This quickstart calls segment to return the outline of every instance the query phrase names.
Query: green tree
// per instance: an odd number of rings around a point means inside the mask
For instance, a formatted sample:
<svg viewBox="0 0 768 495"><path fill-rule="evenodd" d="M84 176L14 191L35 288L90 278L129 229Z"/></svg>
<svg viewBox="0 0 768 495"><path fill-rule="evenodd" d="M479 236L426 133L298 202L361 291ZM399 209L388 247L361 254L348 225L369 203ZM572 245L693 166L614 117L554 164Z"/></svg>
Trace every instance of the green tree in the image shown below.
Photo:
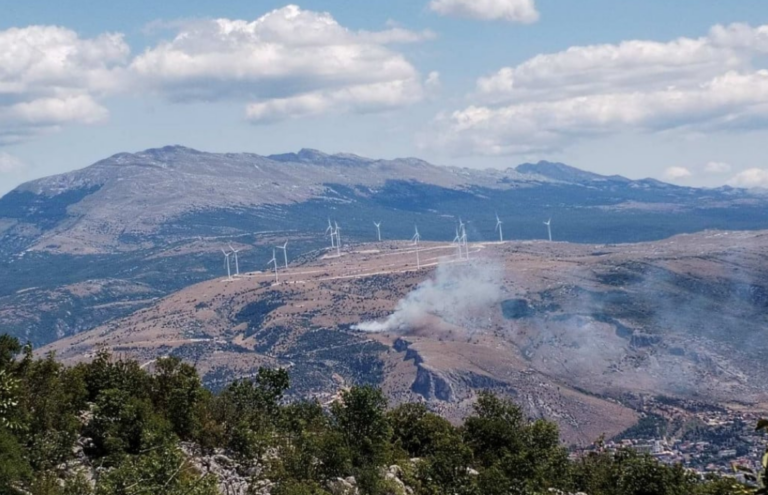
<svg viewBox="0 0 768 495"><path fill-rule="evenodd" d="M163 418L156 415L153 410L152 405L148 400L130 396L127 391L116 389L110 389L102 392L98 397L94 410L93 417L86 429L86 434L92 438L96 448L90 453L97 456L108 456L113 457L112 462L119 462L122 454L137 454L148 449L153 449L170 441L172 433L168 424Z"/></svg>
<svg viewBox="0 0 768 495"><path fill-rule="evenodd" d="M204 392L201 381L194 366L183 363L178 357L169 357L157 360L155 364L155 373L152 380L151 396L157 412L162 413L169 421L175 433L182 439L189 439L193 437L200 426L196 415L198 402L203 399Z"/></svg>
<svg viewBox="0 0 768 495"><path fill-rule="evenodd" d="M27 426L25 438L28 459L36 470L47 470L63 462L69 457L80 430L81 425L77 414L86 407L87 390L82 376L65 367L56 361L54 355L50 354L43 358L28 362L20 374L21 388L25 391L20 400L19 406Z"/></svg>
<svg viewBox="0 0 768 495"><path fill-rule="evenodd" d="M243 458L260 458L273 437L273 431L280 418L280 404L284 394L290 385L288 373L282 369L273 370L260 367L255 380L242 380L234 382L224 390L214 407L217 420L226 426L224 434L228 445Z"/></svg>
<svg viewBox="0 0 768 495"><path fill-rule="evenodd" d="M200 476L177 448L168 447L154 450L142 455L126 457L116 468L109 471L99 479L96 488L96 495L136 495L144 493L155 495L218 495L215 476Z"/></svg>
<svg viewBox="0 0 768 495"><path fill-rule="evenodd" d="M522 493L543 491L549 488L567 487L569 483L569 475L567 453L559 444L559 433L556 424L542 420L531 423L526 421L519 407L509 400L502 399L488 392L479 393L474 414L465 420L464 431L464 438L467 445L471 448L480 467L484 469L495 468L506 477L508 486L512 487L512 493Z"/></svg>
<svg viewBox="0 0 768 495"><path fill-rule="evenodd" d="M458 430L445 419L429 411L423 403L405 403L390 411L387 416L393 431L393 439L396 445L403 449L409 457L423 457L434 453L440 440L447 437L454 439L458 436Z"/></svg>
<svg viewBox="0 0 768 495"><path fill-rule="evenodd" d="M334 403L331 408L331 412L334 426L341 435L352 455L352 462L354 467L360 467L374 465L383 465L389 458L389 443L392 433L386 414L387 402L381 390L368 386L354 387L341 393L341 400Z"/></svg>
<svg viewBox="0 0 768 495"><path fill-rule="evenodd" d="M21 425L18 420L18 395L19 381L4 369L0 369L0 429L19 429Z"/></svg>
<svg viewBox="0 0 768 495"><path fill-rule="evenodd" d="M0 495L16 495L22 493L16 489L22 482L28 479L32 475L30 467L24 458L22 448L16 439L9 430L0 427Z"/></svg>

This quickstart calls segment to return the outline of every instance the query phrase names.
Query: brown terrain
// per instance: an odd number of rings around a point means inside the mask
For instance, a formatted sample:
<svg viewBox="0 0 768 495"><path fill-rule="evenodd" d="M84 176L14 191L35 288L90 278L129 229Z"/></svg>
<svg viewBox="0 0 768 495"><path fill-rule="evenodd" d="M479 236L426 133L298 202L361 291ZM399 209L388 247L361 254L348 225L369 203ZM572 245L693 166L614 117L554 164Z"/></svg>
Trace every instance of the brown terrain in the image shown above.
<svg viewBox="0 0 768 495"><path fill-rule="evenodd" d="M767 403L765 327L768 322L767 232L707 232L641 244L597 245L536 242L469 243L469 261L459 259L455 244L423 243L418 249L407 241L347 245L338 257L334 250L279 269L278 279L268 270L202 282L160 299L150 306L89 331L60 340L42 349L70 362L91 358L100 347L149 365L160 356L177 355L197 364L207 384L216 387L238 377L250 376L260 366L288 366L297 395L312 395L325 402L351 383L380 384L394 403L420 399L450 418L459 420L470 409L478 389L491 389L514 398L532 416L557 420L568 443L586 444L602 434L614 435L635 423L638 416L624 399L658 395L689 398L756 409ZM248 259L247 245L239 256Z"/></svg>

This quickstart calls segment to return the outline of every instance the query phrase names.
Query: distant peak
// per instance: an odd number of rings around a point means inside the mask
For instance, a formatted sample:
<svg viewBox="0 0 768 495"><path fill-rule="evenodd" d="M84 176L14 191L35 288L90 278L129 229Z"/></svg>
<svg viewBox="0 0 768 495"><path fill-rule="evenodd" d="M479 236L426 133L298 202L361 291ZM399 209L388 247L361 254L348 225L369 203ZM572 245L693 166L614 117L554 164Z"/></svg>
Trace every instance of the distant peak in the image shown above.
<svg viewBox="0 0 768 495"><path fill-rule="evenodd" d="M141 154L154 155L181 154L198 154L203 153L198 150L191 148L179 145L168 145L160 148L150 148L139 153Z"/></svg>
<svg viewBox="0 0 768 495"><path fill-rule="evenodd" d="M618 181L629 181L621 176L613 176L609 177L580 169L566 164L557 162L540 161L537 163L525 163L516 167L516 171L523 174L533 174L542 176L554 180L566 182L578 183L607 180Z"/></svg>
<svg viewBox="0 0 768 495"><path fill-rule="evenodd" d="M351 153L345 153L329 154L315 149L303 148L297 153L289 153L270 155L266 157L272 160L281 162L306 163L321 165L347 165L345 166L366 164L374 161L374 160L356 155Z"/></svg>

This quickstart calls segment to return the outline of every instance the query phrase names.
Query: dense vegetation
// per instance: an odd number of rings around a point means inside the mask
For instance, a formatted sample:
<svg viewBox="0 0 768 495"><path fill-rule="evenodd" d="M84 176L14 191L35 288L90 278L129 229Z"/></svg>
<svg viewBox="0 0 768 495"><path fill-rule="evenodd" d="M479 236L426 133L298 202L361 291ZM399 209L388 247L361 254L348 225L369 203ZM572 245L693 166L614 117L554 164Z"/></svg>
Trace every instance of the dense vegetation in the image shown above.
<svg viewBox="0 0 768 495"><path fill-rule="evenodd" d="M218 493L216 477L196 470L181 447L191 446L202 455L224 451L250 474L255 487L260 480L270 480L273 495L321 495L331 493L330 481L354 475L361 494L401 494L403 487L384 475L386 466L399 465L400 479L418 495L460 494L472 495L544 494L553 489L597 495L655 495L728 494L737 489L730 480L702 480L680 467L665 467L648 456L629 451L594 454L572 462L560 442L557 425L543 420L529 421L515 404L488 393L480 394L474 413L459 427L428 411L423 404L410 403L389 410L382 392L369 386L351 388L327 408L316 402L285 403L282 396L290 386L287 371L261 369L253 379L234 382L215 395L203 387L195 368L175 358L159 359L151 374L134 361L117 359L102 351L90 362L66 368L50 356L38 360L14 338L0 335L0 495L28 493L33 495L118 494L211 495Z"/></svg>

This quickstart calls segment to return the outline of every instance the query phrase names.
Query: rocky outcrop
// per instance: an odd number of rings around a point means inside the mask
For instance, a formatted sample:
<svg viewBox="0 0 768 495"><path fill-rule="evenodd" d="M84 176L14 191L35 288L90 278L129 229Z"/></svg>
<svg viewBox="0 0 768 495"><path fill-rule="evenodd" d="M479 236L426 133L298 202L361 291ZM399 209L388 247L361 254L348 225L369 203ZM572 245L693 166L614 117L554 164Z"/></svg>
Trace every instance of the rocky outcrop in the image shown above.
<svg viewBox="0 0 768 495"><path fill-rule="evenodd" d="M412 391L422 396L428 400L438 400L448 402L453 402L456 397L450 380L443 373L424 364L419 364L416 378L411 387Z"/></svg>
<svg viewBox="0 0 768 495"><path fill-rule="evenodd" d="M269 495L271 484L268 480L253 481L262 471L262 466L256 463L248 465L239 462L222 449L216 449L213 453L204 455L200 453L197 447L190 443L182 443L181 448L194 468L203 475L212 475L216 476L220 493L228 495L247 495L251 494L264 495Z"/></svg>

